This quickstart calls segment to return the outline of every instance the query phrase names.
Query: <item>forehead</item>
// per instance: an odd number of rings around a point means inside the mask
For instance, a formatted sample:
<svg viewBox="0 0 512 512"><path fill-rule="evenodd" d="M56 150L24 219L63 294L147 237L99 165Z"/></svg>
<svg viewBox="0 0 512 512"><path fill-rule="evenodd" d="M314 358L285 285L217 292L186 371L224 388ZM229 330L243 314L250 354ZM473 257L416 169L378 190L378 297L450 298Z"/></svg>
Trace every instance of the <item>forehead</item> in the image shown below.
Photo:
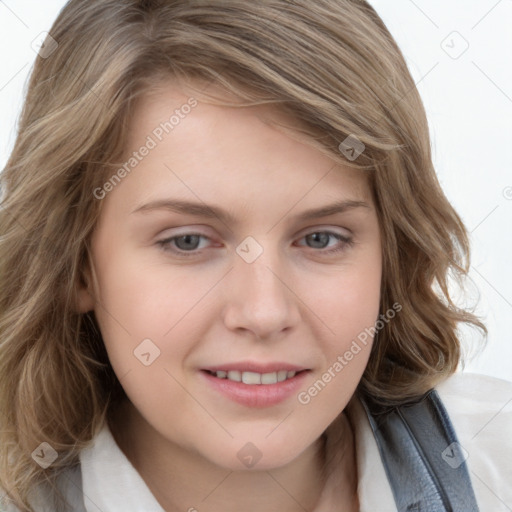
<svg viewBox="0 0 512 512"><path fill-rule="evenodd" d="M151 199L155 192L167 183L169 193L177 188L186 195L193 194L218 198L220 193L226 199L243 193L248 201L251 197L261 202L278 201L292 206L301 196L322 195L326 198L344 198L372 202L367 176L363 171L344 166L310 137L304 135L304 125L273 105L240 106L240 100L232 95L215 91L215 95L222 103L209 101L195 88L190 88L168 81L142 95L136 103L129 125L125 156L126 161L139 149L149 145L151 149L137 164L135 171L130 173L131 186L123 185L123 189L139 199Z"/></svg>

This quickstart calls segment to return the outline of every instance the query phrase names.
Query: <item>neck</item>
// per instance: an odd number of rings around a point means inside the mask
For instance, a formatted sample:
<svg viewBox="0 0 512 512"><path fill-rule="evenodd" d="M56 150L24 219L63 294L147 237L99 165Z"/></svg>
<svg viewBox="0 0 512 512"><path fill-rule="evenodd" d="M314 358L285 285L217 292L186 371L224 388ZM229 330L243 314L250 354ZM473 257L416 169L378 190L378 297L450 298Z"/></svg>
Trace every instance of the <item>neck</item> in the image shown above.
<svg viewBox="0 0 512 512"><path fill-rule="evenodd" d="M353 509L356 482L352 433L344 413L338 417L328 430L336 433L329 438L322 436L290 463L285 466L266 471L232 471L215 465L192 450L188 450L164 438L148 424L129 402L120 407L110 422L110 427L118 445L146 483L149 489L166 512L189 510L233 512L243 510L250 512L302 512L309 509L318 512L331 510L334 502L338 508L342 502L346 505L340 509L349 511Z"/></svg>
<svg viewBox="0 0 512 512"><path fill-rule="evenodd" d="M325 432L327 441L325 449L326 457L324 466L325 472L324 480L325 484L321 497L314 512L330 512L335 509L347 512L359 512L359 503L357 491L358 481L354 429L345 413L341 413L331 424Z"/></svg>

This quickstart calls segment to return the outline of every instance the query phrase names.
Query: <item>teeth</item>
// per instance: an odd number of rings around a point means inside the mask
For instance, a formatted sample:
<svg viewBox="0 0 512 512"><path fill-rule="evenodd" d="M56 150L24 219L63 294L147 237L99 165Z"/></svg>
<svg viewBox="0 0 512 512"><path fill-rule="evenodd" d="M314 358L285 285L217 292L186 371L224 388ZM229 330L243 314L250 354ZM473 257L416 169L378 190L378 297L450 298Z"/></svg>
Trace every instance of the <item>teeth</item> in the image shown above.
<svg viewBox="0 0 512 512"><path fill-rule="evenodd" d="M261 381L262 375L258 373L252 372L243 372L242 375L242 381L243 383L252 385L257 384L261 384Z"/></svg>
<svg viewBox="0 0 512 512"><path fill-rule="evenodd" d="M237 382L241 382L242 380L242 375L240 371L229 371L227 374L227 378L230 380L232 380Z"/></svg>
<svg viewBox="0 0 512 512"><path fill-rule="evenodd" d="M261 383L264 384L273 384L277 383L277 374L278 373L274 372L272 373L268 373L262 374L261 379Z"/></svg>
<svg viewBox="0 0 512 512"><path fill-rule="evenodd" d="M282 382L282 381L286 380L287 376L287 371L285 370L281 370L277 372L277 380L278 382Z"/></svg>
<svg viewBox="0 0 512 512"><path fill-rule="evenodd" d="M279 370L281 371L262 374L256 372L224 371L220 371L214 372L217 378L232 380L238 382L242 382L249 385L270 384L274 384L280 382L282 382L295 376L297 372L293 371Z"/></svg>

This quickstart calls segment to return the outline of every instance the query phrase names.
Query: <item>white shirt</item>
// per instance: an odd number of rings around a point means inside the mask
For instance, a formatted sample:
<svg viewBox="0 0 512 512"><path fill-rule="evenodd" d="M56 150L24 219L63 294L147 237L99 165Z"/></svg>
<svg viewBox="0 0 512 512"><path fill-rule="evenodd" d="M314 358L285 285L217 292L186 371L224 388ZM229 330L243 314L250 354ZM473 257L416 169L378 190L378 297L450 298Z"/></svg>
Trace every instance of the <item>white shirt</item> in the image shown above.
<svg viewBox="0 0 512 512"><path fill-rule="evenodd" d="M468 454L466 462L477 501L481 512L512 512L512 383L486 376L471 374L454 374L436 389L446 408L460 444ZM79 472L70 472L64 475L63 481L74 512L164 512L138 473L117 445L106 424L89 447L80 453L81 481ZM369 422L360 401L352 400L346 410L354 426L358 475L358 493L361 512L396 512L395 503ZM46 510L42 496L36 511ZM200 510L199 504L191 503L190 510L195 506ZM324 512L323 508L318 508L316 512ZM9 507L6 512L17 510Z"/></svg>

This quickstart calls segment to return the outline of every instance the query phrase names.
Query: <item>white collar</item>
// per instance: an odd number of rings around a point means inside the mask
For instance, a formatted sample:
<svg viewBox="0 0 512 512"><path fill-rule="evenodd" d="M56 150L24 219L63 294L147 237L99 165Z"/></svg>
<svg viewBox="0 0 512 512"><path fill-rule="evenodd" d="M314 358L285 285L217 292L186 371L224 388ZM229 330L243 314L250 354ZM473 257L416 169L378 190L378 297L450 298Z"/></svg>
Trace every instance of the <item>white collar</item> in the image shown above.
<svg viewBox="0 0 512 512"><path fill-rule="evenodd" d="M86 511L91 512L105 511L164 512L139 474L117 445L107 424L105 424L90 446L82 451L80 455L83 491ZM377 510L383 512L396 511L394 500L368 419L359 400L353 398L346 410L349 418L355 430L355 436L358 478L358 492L361 512L373 512Z"/></svg>
<svg viewBox="0 0 512 512"><path fill-rule="evenodd" d="M82 487L86 512L106 511L113 512L121 511L146 512L165 512L158 503L139 474L117 445L106 422L102 429L95 438L92 444L80 453L80 458L82 477Z"/></svg>

